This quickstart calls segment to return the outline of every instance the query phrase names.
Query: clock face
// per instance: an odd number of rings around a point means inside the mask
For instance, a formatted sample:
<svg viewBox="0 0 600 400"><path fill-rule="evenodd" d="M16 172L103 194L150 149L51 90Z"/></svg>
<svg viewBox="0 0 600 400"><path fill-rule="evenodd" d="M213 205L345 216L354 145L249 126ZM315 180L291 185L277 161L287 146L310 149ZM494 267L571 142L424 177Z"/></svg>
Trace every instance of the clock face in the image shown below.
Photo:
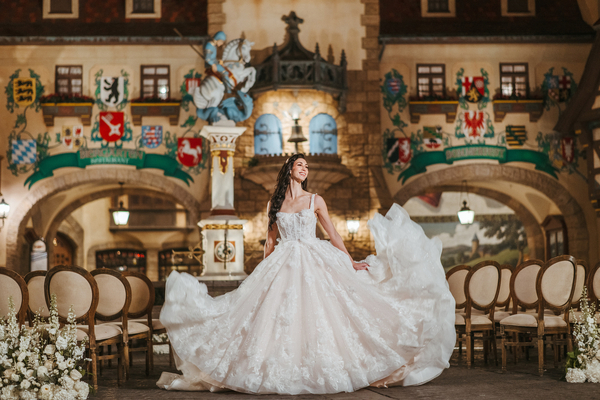
<svg viewBox="0 0 600 400"><path fill-rule="evenodd" d="M214 245L214 262L221 262L225 261L230 262L235 262L235 241L229 241L225 242L223 241L216 241Z"/></svg>

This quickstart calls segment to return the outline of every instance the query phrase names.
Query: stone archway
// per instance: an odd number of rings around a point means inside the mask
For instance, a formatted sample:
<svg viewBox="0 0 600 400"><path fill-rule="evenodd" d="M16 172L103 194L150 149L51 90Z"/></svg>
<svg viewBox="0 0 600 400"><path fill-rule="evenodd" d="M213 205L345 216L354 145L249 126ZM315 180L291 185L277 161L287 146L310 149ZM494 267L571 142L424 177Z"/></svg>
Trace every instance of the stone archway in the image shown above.
<svg viewBox="0 0 600 400"><path fill-rule="evenodd" d="M156 191L145 189L122 189L108 189L90 193L87 194L70 203L59 211L43 234L43 237L48 238L53 238L59 230L62 222L67 219L71 213L83 205L98 199L107 197L116 196L125 193L125 194L140 195L156 195L158 192L161 196L165 197L174 202L179 203L179 199L167 193L162 193ZM189 210L191 219L194 221L198 221L200 217L197 210ZM53 267L52 262L52 252L50 247L48 254L49 260L49 268ZM80 261L83 262L83 255ZM84 265L80 263L79 265Z"/></svg>
<svg viewBox="0 0 600 400"><path fill-rule="evenodd" d="M445 185L451 182L460 182L464 180L474 181L479 180L503 181L521 184L532 188L552 199L563 215L567 228L570 254L578 258L589 259L589 233L587 221L581 207L568 191L557 180L546 174L532 170L503 165L473 163L464 165L454 166L437 171L429 172L421 175L402 187L399 192L394 195L394 200L400 204L404 204L409 199L422 193L428 189Z"/></svg>
<svg viewBox="0 0 600 400"><path fill-rule="evenodd" d="M87 169L47 179L38 184L19 205L9 219L6 228L7 267L23 274L27 272L28 266L26 260L27 250L23 238L27 222L36 206L57 193L84 185L95 184L112 184L119 182L139 187L148 187L173 197L191 213L194 220L199 220L200 212L200 204L189 191L169 178L149 172L122 168L102 168L100 169Z"/></svg>
<svg viewBox="0 0 600 400"><path fill-rule="evenodd" d="M493 199L505 205L513 210L523 225L527 236L527 242L529 249L529 254L530 258L544 259L545 255L545 248L544 235L540 225L532 213L522 204L511 197L501 192L490 189L477 187L469 186L466 191ZM450 191L459 192L463 189L460 185L442 185L428 189L440 192Z"/></svg>

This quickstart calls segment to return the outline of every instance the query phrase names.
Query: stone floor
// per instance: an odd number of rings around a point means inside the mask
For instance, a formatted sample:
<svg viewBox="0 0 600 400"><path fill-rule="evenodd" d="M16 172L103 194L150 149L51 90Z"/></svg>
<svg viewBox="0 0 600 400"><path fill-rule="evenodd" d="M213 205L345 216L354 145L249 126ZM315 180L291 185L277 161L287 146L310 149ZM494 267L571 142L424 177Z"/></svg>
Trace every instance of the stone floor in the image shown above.
<svg viewBox="0 0 600 400"><path fill-rule="evenodd" d="M537 373L537 352L532 350L529 362L523 358L515 365L509 361L507 373L501 373L501 368L494 365L493 360L486 366L483 362L481 353L477 352L475 365L468 370L463 356L460 361L456 350L451 360L451 367L430 383L414 387L398 387L386 389L367 388L353 393L344 393L332 395L309 395L291 396L269 395L248 395L231 392L217 393L195 392L170 392L159 389L155 384L162 371L177 372L168 366L168 355L155 355L155 370L147 377L144 372L144 361L140 353L135 354L134 365L131 371L131 378L117 389L116 368L104 369L103 375L99 377L99 390L91 399L133 399L137 400L154 399L217 399L221 400L258 399L321 399L344 400L348 399L367 400L410 399L525 399L530 400L541 399L545 400L562 399L600 399L600 385L588 384L570 384L562 380L562 365L558 368L553 368L552 357L546 365L546 372L542 378Z"/></svg>

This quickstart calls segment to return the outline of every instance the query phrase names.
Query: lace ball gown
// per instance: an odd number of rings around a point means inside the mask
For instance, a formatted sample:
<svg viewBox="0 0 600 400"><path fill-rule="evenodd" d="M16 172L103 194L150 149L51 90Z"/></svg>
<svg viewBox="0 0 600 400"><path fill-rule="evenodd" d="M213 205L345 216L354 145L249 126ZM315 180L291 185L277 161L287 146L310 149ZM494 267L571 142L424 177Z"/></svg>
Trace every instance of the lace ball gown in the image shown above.
<svg viewBox="0 0 600 400"><path fill-rule="evenodd" d="M157 383L159 387L172 390L233 390L246 393L315 394L351 392L367 386L418 385L437 377L446 368L455 344L454 300L448 288L440 261L441 247L439 240L429 240L400 205L394 205L385 217L378 214L368 223L375 240L377 255L368 256L369 271L355 271L348 256L328 242L316 238L316 218L312 198L310 208L297 213L278 213L277 220L281 240L270 256L263 260L237 290L215 298L208 295L206 286L190 275L171 272L166 284L166 299L159 319L168 331L178 368L184 375L164 373Z"/></svg>

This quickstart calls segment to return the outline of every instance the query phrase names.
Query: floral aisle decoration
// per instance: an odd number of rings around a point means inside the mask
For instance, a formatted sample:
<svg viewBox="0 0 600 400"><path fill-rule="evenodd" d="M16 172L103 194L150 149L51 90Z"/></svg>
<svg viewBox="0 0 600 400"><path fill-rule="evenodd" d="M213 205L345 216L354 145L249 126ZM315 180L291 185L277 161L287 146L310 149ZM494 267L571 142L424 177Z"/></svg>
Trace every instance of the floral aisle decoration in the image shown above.
<svg viewBox="0 0 600 400"><path fill-rule="evenodd" d="M9 312L6 320L0 319L0 400L23 399L62 400L85 399L89 396L90 386L81 380L84 373L81 365L84 360L86 339L78 344L76 330L75 315L71 306L66 325L61 329L58 316L56 296L52 294L49 320L45 324L37 314L32 328L28 329L24 326L19 327L13 300L9 297Z"/></svg>
<svg viewBox="0 0 600 400"><path fill-rule="evenodd" d="M580 300L581 310L581 316L575 316L573 309L570 310L570 315L575 322L573 328L573 334L575 341L574 351L568 353L565 368L567 382L574 383L581 383L585 382L600 383L600 329L595 319L596 309L596 304L590 304L587 292L587 288L584 286Z"/></svg>

